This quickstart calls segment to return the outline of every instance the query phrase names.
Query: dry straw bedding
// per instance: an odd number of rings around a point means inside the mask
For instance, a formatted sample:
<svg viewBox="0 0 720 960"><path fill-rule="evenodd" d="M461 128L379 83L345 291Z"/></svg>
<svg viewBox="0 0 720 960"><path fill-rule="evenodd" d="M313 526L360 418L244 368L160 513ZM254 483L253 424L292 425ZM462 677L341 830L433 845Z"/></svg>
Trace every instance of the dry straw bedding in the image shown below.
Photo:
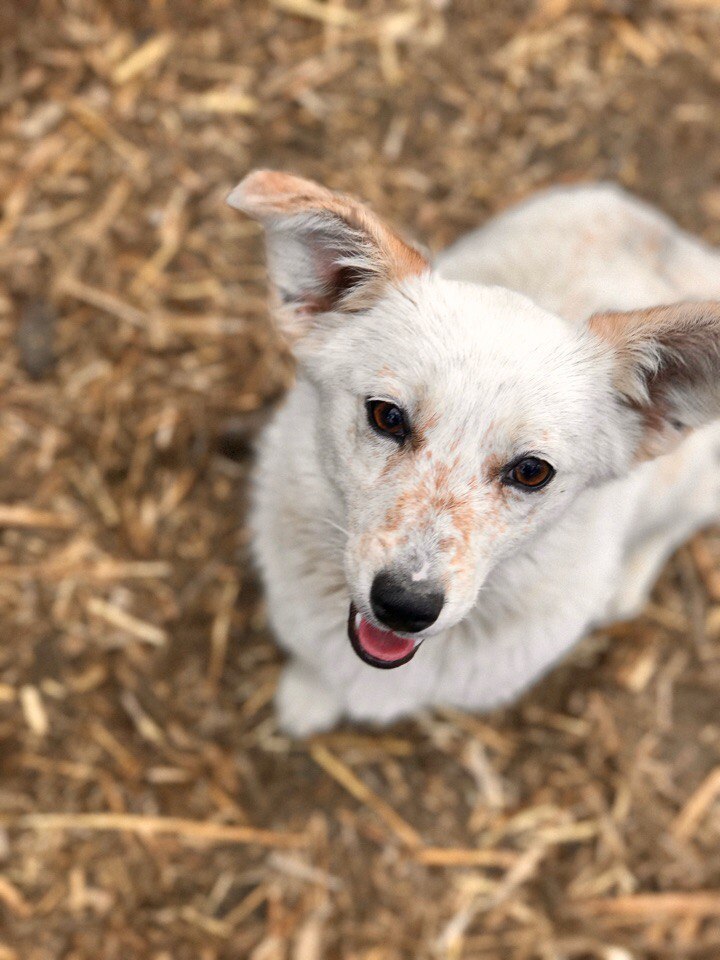
<svg viewBox="0 0 720 960"><path fill-rule="evenodd" d="M253 164L285 167L367 197L378 211L437 249L499 208L549 182L611 178L647 197L712 242L720 242L720 5L712 0L490 2L486 0L203 0L4 0L0 19L0 960L321 960L641 960L720 957L720 536L704 533L673 558L643 619L587 641L572 659L515 709L480 718L440 711L382 732L347 728L308 743L292 743L276 730L270 704L281 661L268 635L241 517L253 434L292 376L288 357L267 323L259 233L222 205L227 191Z"/></svg>

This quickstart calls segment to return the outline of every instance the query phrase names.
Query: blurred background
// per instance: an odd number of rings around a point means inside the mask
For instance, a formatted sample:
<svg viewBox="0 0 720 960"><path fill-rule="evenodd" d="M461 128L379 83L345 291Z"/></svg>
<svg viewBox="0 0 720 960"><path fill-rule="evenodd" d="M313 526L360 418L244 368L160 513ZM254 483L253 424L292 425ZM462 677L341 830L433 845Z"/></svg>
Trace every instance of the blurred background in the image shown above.
<svg viewBox="0 0 720 960"><path fill-rule="evenodd" d="M265 165L297 172L366 198L379 213L436 250L511 203L548 184L609 179L623 184L711 242L720 243L720 3L712 0L167 0L2 0L0 18L0 960L648 960L720 957L720 535L708 531L683 548L668 566L642 619L593 637L516 708L481 718L440 711L380 732L348 727L303 744L277 732L271 702L281 660L269 636L256 578L248 563L243 511L253 437L293 375L289 358L267 322L263 257L258 229L223 205L227 192L252 166Z"/></svg>

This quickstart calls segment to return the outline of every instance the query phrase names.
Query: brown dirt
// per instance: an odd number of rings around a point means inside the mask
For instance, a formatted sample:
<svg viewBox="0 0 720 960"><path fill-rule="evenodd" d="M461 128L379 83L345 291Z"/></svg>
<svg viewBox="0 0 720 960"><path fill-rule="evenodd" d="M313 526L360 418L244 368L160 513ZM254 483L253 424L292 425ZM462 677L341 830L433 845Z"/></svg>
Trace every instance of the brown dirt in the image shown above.
<svg viewBox="0 0 720 960"><path fill-rule="evenodd" d="M720 244L720 8L713 0L489 2L485 0L371 0L367 2L186 0L4 0L0 19L0 960L238 960L630 960L720 957L720 536L704 534L672 560L643 619L590 641L518 707L483 719L439 712L379 733L348 728L310 743L292 743L277 733L270 703L281 659L267 632L241 518L252 435L292 375L287 355L267 324L259 232L224 206L226 192L255 164L287 168L367 198L383 216L438 248L520 196L555 181L616 179L705 237Z"/></svg>

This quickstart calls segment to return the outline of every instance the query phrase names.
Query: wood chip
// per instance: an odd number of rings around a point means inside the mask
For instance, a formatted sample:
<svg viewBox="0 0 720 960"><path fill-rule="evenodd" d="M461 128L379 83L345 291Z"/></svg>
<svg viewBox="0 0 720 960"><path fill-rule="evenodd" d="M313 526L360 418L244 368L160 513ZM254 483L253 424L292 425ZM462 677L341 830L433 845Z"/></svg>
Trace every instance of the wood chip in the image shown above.
<svg viewBox="0 0 720 960"><path fill-rule="evenodd" d="M22 919L26 919L33 915L33 909L14 884L13 885L7 877L0 876L0 902L4 904L12 914Z"/></svg>
<svg viewBox="0 0 720 960"><path fill-rule="evenodd" d="M250 115L256 112L258 108L257 100L253 97L241 92L226 89L224 90L216 90L192 97L186 97L183 102L183 109L192 112L212 114L243 115L242 116Z"/></svg>
<svg viewBox="0 0 720 960"><path fill-rule="evenodd" d="M27 829L39 832L57 831L68 832L125 832L147 837L168 835L184 841L212 844L244 845L253 844L264 847L297 848L305 846L307 842L305 835L288 833L243 826L236 826L176 817L146 816L138 814L84 813L73 814L59 813L35 813L12 817L0 817L0 821L5 827L13 829Z"/></svg>
<svg viewBox="0 0 720 960"><path fill-rule="evenodd" d="M322 746L316 745L310 748L310 754L315 762L319 765L354 797L374 811L386 824L403 844L411 848L422 847L422 838L388 803L378 796L369 788L341 761Z"/></svg>
<svg viewBox="0 0 720 960"><path fill-rule="evenodd" d="M577 904L577 910L586 915L597 916L610 915L626 918L655 918L660 916L679 917L713 917L720 916L720 891L702 891L637 894L615 897L591 899Z"/></svg>
<svg viewBox="0 0 720 960"><path fill-rule="evenodd" d="M21 504L0 504L0 527L39 528L67 530L77 526L77 518L71 516L38 509Z"/></svg>
<svg viewBox="0 0 720 960"><path fill-rule="evenodd" d="M425 866L466 868L470 867L511 868L517 861L520 855L513 851L490 849L480 849L424 847L415 854L417 860Z"/></svg>
<svg viewBox="0 0 720 960"><path fill-rule="evenodd" d="M720 767L716 767L705 779L685 804L672 825L672 832L678 839L685 840L692 835L709 808L720 796Z"/></svg>
<svg viewBox="0 0 720 960"><path fill-rule="evenodd" d="M36 736L45 737L49 729L49 720L39 691L37 687L30 685L26 685L20 688L20 701L25 719L30 728Z"/></svg>
<svg viewBox="0 0 720 960"><path fill-rule="evenodd" d="M320 0L270 0L271 4L279 9L294 15L337 27L342 26L353 26L358 23L358 14L335 3L325 3Z"/></svg>
<svg viewBox="0 0 720 960"><path fill-rule="evenodd" d="M122 85L146 72L166 59L172 48L175 39L172 33L166 32L158 35L148 40L129 56L115 67L112 73L112 79L115 84Z"/></svg>
<svg viewBox="0 0 720 960"><path fill-rule="evenodd" d="M162 646L167 643L167 634L165 630L131 615L124 610L101 599L93 597L88 600L87 607L89 613L102 619L111 625L130 634L140 640L156 646Z"/></svg>

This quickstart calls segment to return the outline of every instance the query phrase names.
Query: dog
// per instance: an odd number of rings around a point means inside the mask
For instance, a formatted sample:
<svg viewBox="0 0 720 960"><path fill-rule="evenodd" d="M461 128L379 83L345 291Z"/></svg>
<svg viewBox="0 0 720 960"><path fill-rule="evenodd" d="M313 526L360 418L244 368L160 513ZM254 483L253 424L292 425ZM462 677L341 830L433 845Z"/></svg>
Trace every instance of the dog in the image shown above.
<svg viewBox="0 0 720 960"><path fill-rule="evenodd" d="M435 704L482 711L512 701L557 663L589 629L638 614L666 558L694 531L719 518L720 505L720 302L720 255L644 203L609 184L550 189L503 213L447 250L434 263L357 200L284 172L255 171L234 188L227 202L264 225L275 318L297 357L297 381L260 439L251 519L256 559L266 588L270 625L290 658L280 678L276 702L281 728L297 737L328 729L342 718L382 725Z"/></svg>

